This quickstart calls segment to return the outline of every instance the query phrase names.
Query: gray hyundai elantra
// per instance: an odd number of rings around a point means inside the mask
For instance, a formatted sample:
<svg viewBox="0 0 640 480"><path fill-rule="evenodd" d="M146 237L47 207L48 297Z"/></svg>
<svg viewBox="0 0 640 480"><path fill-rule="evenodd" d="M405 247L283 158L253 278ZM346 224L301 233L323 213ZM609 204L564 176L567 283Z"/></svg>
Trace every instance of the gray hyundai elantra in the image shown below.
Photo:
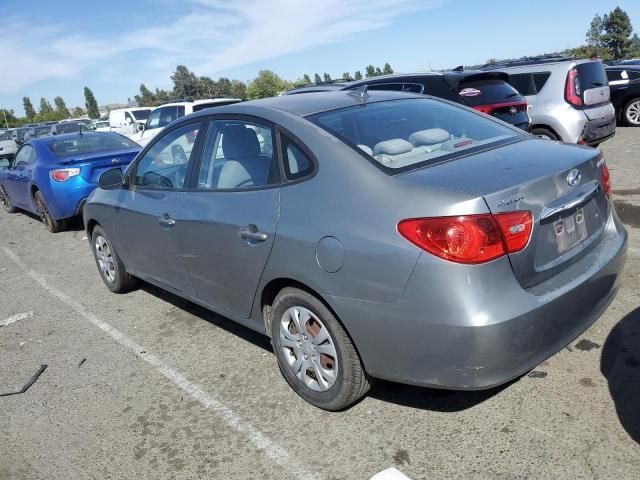
<svg viewBox="0 0 640 480"><path fill-rule="evenodd" d="M111 292L126 292L142 279L271 337L274 352L284 378L299 395L314 405L327 410L345 409L368 392L374 377L423 386L453 389L483 389L501 384L522 375L575 339L601 315L615 296L625 259L627 235L613 208L609 172L601 152L591 148L544 141L476 111L428 96L364 90L348 92L323 92L266 99L201 111L170 124L139 154L124 173L117 169L105 172L84 210L84 220L100 275Z"/></svg>

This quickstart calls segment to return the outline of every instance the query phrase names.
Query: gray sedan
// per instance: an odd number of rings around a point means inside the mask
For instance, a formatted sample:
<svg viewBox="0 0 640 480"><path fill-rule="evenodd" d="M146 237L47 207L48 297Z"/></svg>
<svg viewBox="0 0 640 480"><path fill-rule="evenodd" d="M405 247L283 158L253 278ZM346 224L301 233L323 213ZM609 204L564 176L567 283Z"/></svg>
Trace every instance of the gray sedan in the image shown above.
<svg viewBox="0 0 640 480"><path fill-rule="evenodd" d="M601 315L614 297L625 258L627 235L613 208L608 168L599 150L541 140L473 110L433 98L402 93L363 90L356 92L323 92L280 97L202 111L173 122L141 152L124 173L117 169L105 172L83 212L86 228L103 282L114 292L129 291L140 278L269 336L285 381L308 402L327 410L344 409L366 394L374 378L447 389L485 389L522 375L575 339Z"/></svg>

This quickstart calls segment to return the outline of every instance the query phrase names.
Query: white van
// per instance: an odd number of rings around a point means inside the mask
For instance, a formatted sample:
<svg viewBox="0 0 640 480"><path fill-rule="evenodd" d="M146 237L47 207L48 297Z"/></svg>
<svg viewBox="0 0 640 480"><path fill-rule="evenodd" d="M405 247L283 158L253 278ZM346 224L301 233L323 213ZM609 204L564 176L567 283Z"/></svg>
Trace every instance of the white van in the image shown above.
<svg viewBox="0 0 640 480"><path fill-rule="evenodd" d="M133 108L128 108L116 109L109 112L109 126L111 130L126 135L132 135L139 130L138 125L145 125L147 118L153 109L148 107L135 107Z"/></svg>

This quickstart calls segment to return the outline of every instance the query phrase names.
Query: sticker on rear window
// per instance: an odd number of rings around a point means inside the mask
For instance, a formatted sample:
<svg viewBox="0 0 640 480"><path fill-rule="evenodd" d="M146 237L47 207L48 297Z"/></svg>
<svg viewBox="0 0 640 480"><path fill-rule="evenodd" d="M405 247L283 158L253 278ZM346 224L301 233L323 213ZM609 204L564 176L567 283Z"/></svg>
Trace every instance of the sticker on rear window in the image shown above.
<svg viewBox="0 0 640 480"><path fill-rule="evenodd" d="M465 88L459 92L459 95L465 97L471 97L480 95L483 93L479 90L474 88Z"/></svg>

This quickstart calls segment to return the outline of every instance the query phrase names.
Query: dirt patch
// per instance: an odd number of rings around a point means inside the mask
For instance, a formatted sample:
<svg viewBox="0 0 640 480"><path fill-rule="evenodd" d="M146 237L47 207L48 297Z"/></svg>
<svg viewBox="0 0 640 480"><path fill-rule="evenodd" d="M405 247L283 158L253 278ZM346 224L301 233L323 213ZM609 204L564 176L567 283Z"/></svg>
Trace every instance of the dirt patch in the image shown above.
<svg viewBox="0 0 640 480"><path fill-rule="evenodd" d="M619 217L623 223L631 227L636 228L640 228L640 206L633 205L629 203L617 200L615 200L614 204Z"/></svg>
<svg viewBox="0 0 640 480"><path fill-rule="evenodd" d="M598 344L587 339L583 339L581 340L575 344L575 348L581 351L588 351L599 348L602 346Z"/></svg>

